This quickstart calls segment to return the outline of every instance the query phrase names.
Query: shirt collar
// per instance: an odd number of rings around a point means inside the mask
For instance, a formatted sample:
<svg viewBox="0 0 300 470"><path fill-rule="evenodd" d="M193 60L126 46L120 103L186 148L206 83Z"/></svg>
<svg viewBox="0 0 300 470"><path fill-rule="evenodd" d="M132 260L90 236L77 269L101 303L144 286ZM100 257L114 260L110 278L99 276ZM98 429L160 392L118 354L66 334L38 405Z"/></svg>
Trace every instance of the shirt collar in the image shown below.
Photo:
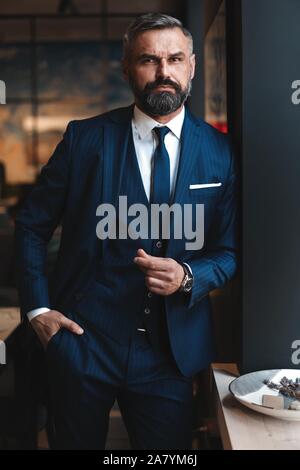
<svg viewBox="0 0 300 470"><path fill-rule="evenodd" d="M155 127L167 126L178 139L180 139L181 132L185 115L185 108L184 106L181 112L166 124L162 124L158 122L146 114L142 111L135 105L134 108L133 118L133 122L140 138L140 139L144 139L153 129Z"/></svg>

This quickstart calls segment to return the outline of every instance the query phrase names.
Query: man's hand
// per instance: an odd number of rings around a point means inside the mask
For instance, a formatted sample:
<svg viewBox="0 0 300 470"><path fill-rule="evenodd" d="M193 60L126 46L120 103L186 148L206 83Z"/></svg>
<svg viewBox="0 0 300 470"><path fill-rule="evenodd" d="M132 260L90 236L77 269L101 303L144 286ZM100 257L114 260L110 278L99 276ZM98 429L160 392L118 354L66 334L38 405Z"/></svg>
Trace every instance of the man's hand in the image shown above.
<svg viewBox="0 0 300 470"><path fill-rule="evenodd" d="M30 323L35 331L43 346L46 349L48 343L52 336L54 336L61 328L65 328L74 333L80 335L84 332L82 328L76 323L68 318L58 311L54 310L50 310L50 311L39 315L33 318Z"/></svg>
<svg viewBox="0 0 300 470"><path fill-rule="evenodd" d="M134 261L145 274L145 281L148 289L152 292L156 294L167 296L172 294L178 290L184 277L185 273L183 267L173 259L152 256L147 254L143 249L139 249L135 258Z"/></svg>

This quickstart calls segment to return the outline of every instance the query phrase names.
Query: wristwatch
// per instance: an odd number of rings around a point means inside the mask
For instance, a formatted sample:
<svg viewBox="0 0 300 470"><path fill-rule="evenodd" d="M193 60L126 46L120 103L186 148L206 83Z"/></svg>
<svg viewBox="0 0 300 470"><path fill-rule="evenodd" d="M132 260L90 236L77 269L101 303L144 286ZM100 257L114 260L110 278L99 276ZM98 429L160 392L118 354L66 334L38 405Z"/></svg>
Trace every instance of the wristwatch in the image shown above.
<svg viewBox="0 0 300 470"><path fill-rule="evenodd" d="M184 263L182 265L185 274L180 286L179 291L187 293L191 291L193 286L193 275L189 267Z"/></svg>

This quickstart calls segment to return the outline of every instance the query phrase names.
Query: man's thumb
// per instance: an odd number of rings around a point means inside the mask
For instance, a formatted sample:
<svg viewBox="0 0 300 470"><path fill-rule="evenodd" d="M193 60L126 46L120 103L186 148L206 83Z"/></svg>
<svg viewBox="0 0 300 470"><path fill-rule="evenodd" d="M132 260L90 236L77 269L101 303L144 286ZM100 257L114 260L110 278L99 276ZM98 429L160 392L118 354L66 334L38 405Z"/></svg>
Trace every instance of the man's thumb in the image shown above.
<svg viewBox="0 0 300 470"><path fill-rule="evenodd" d="M137 254L137 255L145 258L149 256L143 249L138 249Z"/></svg>

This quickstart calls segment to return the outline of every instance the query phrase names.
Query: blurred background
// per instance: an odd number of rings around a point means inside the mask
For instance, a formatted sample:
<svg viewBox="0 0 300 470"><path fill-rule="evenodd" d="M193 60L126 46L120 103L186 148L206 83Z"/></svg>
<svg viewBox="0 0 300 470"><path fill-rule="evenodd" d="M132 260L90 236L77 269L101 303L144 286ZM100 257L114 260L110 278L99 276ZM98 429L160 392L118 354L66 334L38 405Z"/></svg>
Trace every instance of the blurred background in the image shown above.
<svg viewBox="0 0 300 470"><path fill-rule="evenodd" d="M12 186L32 183L41 166L46 163L68 122L72 119L78 119L101 113L113 108L130 104L132 96L122 77L120 61L122 53L122 36L128 24L136 16L146 11L162 11L178 17L186 24L188 15L187 2L166 0L141 2L135 1L124 2L113 0L72 0L19 1L1 1L0 8L0 48L1 80L5 81L7 89L6 105L0 108L0 126L1 131L0 160L5 169L6 196L14 193ZM220 6L206 34L205 49L205 70L199 68L202 77L205 73L206 90L205 117L226 132L225 7L223 2L212 2ZM203 115L203 102L199 101L198 107ZM204 93L204 81L201 82L201 93Z"/></svg>

